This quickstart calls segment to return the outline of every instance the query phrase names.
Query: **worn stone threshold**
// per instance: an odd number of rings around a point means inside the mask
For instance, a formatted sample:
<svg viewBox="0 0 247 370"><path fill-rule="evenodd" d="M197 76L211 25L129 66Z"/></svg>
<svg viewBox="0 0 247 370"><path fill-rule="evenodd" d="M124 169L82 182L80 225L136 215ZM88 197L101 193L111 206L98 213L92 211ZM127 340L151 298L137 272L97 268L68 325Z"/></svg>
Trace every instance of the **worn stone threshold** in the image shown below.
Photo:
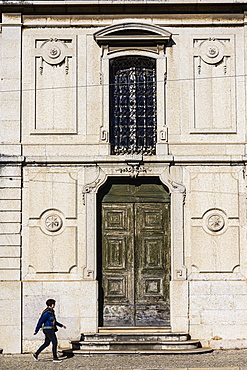
<svg viewBox="0 0 247 370"><path fill-rule="evenodd" d="M200 342L195 340L181 341L133 341L110 341L109 342L105 341L87 341L77 342L76 346L74 346L74 350L79 350L78 345L80 346L80 350L91 350L95 351L99 350L118 351L124 351L131 350L129 351L152 350L191 350L201 348Z"/></svg>
<svg viewBox="0 0 247 370"><path fill-rule="evenodd" d="M183 346L181 345L193 344L197 344L200 342L197 340L191 340L181 341L175 340L177 341L171 340L147 340L149 341L141 340L137 340L134 339L126 341L121 340L117 341L109 340L108 341L106 340L88 341L74 341L81 344L89 344L93 343L102 344L109 344L113 345L118 344L116 345L122 344L120 345L135 344L139 344L143 345L148 344L170 344L175 346L178 345ZM71 343L73 343L72 340Z"/></svg>
<svg viewBox="0 0 247 370"><path fill-rule="evenodd" d="M198 354L204 354L209 353L214 351L210 348L198 348L194 349L186 349L180 350L182 349L162 350L109 350L62 350L63 354L68 356L79 355L103 355L101 354L107 355L105 354L112 355L129 355L133 354L148 355L175 355L182 354L180 355L187 354L185 355L191 354L189 355Z"/></svg>
<svg viewBox="0 0 247 370"><path fill-rule="evenodd" d="M146 342L153 341L167 341L180 342L187 341L191 339L188 333L172 333L168 331L162 331L158 332L154 331L139 332L125 331L127 332L121 331L117 332L104 332L81 334L81 340L71 341L71 343L81 342L110 341L120 342L118 341L134 341L143 342L148 341Z"/></svg>
<svg viewBox="0 0 247 370"><path fill-rule="evenodd" d="M126 333L127 334L131 333L132 334L136 333L139 334L143 334L148 333L146 334L156 333L154 334L161 333L171 333L171 328L170 326L166 326L164 327L99 327L98 329L98 333L110 333L117 334L121 333L122 334Z"/></svg>

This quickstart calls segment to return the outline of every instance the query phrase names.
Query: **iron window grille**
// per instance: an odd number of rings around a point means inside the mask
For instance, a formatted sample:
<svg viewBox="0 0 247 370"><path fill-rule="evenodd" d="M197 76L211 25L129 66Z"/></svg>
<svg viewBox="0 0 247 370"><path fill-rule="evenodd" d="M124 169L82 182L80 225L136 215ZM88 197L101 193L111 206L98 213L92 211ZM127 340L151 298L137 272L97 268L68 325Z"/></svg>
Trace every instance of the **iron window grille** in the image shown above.
<svg viewBox="0 0 247 370"><path fill-rule="evenodd" d="M118 155L131 154L154 155L156 148L156 91L156 63L155 59L143 57L122 57L111 60L110 65L110 132L111 154Z"/></svg>

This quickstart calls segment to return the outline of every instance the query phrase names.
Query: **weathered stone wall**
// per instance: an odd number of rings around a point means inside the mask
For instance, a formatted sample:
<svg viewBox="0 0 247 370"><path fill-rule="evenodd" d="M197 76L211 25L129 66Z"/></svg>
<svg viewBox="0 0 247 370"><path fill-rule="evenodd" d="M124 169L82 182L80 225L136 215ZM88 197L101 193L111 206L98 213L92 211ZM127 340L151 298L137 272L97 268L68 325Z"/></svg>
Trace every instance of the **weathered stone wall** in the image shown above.
<svg viewBox="0 0 247 370"><path fill-rule="evenodd" d="M22 322L21 313L21 241L21 225L22 197L21 193L22 183L22 163L20 138L21 132L20 120L21 94L21 20L19 14L6 14L2 16L2 31L0 35L0 46L1 50L0 59L1 78L0 111L0 139L1 143L0 158L0 292L0 329L1 333L0 346L6 352L16 353L21 351L22 346L21 339Z"/></svg>
<svg viewBox="0 0 247 370"><path fill-rule="evenodd" d="M57 303L56 312L57 320L66 326L66 330L60 327L57 334L60 348L70 347L70 342L73 338L78 339L81 333L90 332L96 332L97 328L97 283L94 281L68 281L70 280L60 281L50 278L49 281L32 281L23 283L23 319L24 323L23 336L23 352L35 351L42 342L44 338L42 330L35 336L33 335L39 316L46 306L45 303L47 299L52 297Z"/></svg>
<svg viewBox="0 0 247 370"><path fill-rule="evenodd" d="M0 203L1 207L0 218L0 289L1 293L0 298L0 323L1 331L0 346L6 352L12 352L17 353L21 351L21 283L20 279L21 273L21 210L21 184L22 180L21 175L21 166L12 164L0 163ZM9 162L13 160L13 158L9 158Z"/></svg>
<svg viewBox="0 0 247 370"><path fill-rule="evenodd" d="M199 336L214 347L241 347L246 346L246 255L244 246L246 238L246 211L245 180L243 176L243 166L231 167L210 165L212 166L186 167L185 172L187 195L185 209L185 253L189 284L189 323L191 335L195 337Z"/></svg>
<svg viewBox="0 0 247 370"><path fill-rule="evenodd" d="M47 298L57 299L57 318L69 328L58 332L61 345L68 345L70 339L78 338L81 332L95 332L98 326L97 239L97 195L102 185L111 177L158 176L171 193L171 323L173 331L187 331L193 337L216 348L243 347L247 345L246 327L247 301L246 281L247 271L246 236L246 129L245 44L245 16L179 15L130 16L61 16L31 16L14 13L3 15L2 32L0 36L2 85L1 102L1 128L0 243L0 327L1 331L0 346L7 352L32 351L42 342L42 334L32 337L35 326ZM146 158L109 156L109 60L114 56L123 56L131 53L156 58L158 82L158 155ZM162 52L162 48L143 50L138 44L135 50L101 47L94 39L95 31L120 23L137 22L156 25L171 33L173 39Z"/></svg>
<svg viewBox="0 0 247 370"><path fill-rule="evenodd" d="M223 280L223 276L218 281L208 280L209 281L195 280L190 282L190 318L190 333L195 338L201 336L203 345L209 345L216 349L233 348L246 348L247 343L246 332L246 312L247 308L246 301L246 278L239 279L232 277L233 280Z"/></svg>

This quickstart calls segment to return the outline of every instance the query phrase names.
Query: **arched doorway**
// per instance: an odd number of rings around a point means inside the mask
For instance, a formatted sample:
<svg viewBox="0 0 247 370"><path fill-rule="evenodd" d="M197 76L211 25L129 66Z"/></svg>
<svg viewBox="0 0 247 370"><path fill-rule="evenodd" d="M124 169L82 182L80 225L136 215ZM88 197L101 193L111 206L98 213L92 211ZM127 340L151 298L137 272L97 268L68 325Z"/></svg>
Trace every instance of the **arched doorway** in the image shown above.
<svg viewBox="0 0 247 370"><path fill-rule="evenodd" d="M100 326L165 326L170 324L169 284L170 278L170 195L157 178L143 179L114 180L109 181L99 195L100 231L100 245L98 270L100 287Z"/></svg>

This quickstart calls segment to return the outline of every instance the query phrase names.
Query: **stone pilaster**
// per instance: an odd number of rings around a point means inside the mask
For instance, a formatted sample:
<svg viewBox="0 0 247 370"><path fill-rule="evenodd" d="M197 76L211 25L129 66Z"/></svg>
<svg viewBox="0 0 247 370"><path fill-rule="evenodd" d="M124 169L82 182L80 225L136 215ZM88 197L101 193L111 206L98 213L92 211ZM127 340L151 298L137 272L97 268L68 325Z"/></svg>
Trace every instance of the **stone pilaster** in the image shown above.
<svg viewBox="0 0 247 370"><path fill-rule="evenodd" d="M0 135L1 147L1 155L21 155L21 128L20 124L21 120L21 38L21 14L17 13L13 13L9 14L5 13L2 16L2 29L1 42L2 46L1 51L1 98L1 113L0 117L1 121L1 131Z"/></svg>
<svg viewBox="0 0 247 370"><path fill-rule="evenodd" d="M21 352L21 281L20 283L21 256L21 167L22 157L2 157L0 163L0 180L1 184L0 191L0 278L0 329L1 333L0 340L0 347L3 348L4 353L17 353Z"/></svg>

